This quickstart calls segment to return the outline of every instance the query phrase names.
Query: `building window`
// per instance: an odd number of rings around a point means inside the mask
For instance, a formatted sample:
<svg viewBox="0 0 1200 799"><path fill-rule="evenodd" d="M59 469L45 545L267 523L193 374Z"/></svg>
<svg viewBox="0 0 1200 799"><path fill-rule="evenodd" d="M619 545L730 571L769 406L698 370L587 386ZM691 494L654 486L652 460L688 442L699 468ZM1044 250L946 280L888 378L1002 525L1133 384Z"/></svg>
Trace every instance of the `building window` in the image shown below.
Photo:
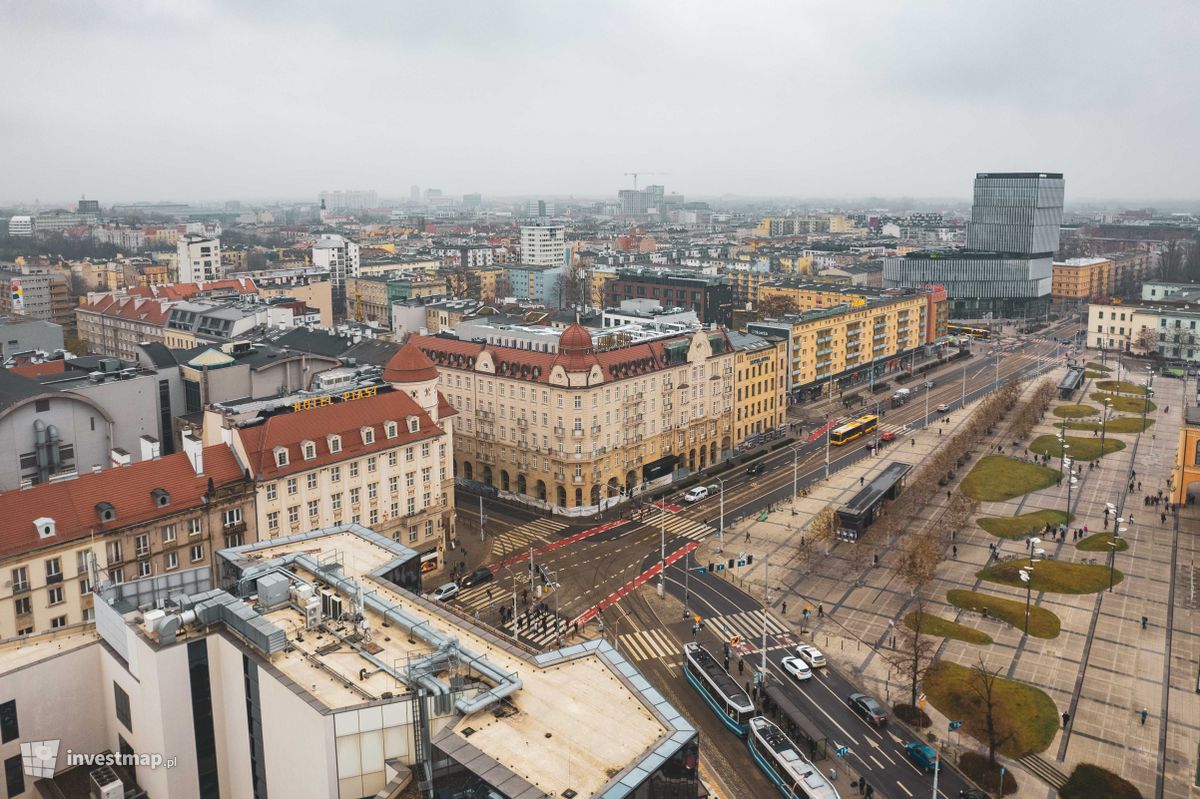
<svg viewBox="0 0 1200 799"><path fill-rule="evenodd" d="M341 452L341 438L337 435L330 435L327 440L330 452L335 454Z"/></svg>
<svg viewBox="0 0 1200 799"><path fill-rule="evenodd" d="M304 460L312 460L316 458L316 451L315 442L307 441L302 444L303 454Z"/></svg>
<svg viewBox="0 0 1200 799"><path fill-rule="evenodd" d="M14 604L14 609L17 616L30 614L32 611L31 599L29 596L15 597Z"/></svg>
<svg viewBox="0 0 1200 799"><path fill-rule="evenodd" d="M178 555L174 550L165 554L164 559L164 570L169 571L178 567Z"/></svg>
<svg viewBox="0 0 1200 799"><path fill-rule="evenodd" d="M279 511L272 511L267 513L267 517L268 529L272 531L279 529Z"/></svg>
<svg viewBox="0 0 1200 799"><path fill-rule="evenodd" d="M407 498L407 514L410 515L416 513L415 498L411 496Z"/></svg>
<svg viewBox="0 0 1200 799"><path fill-rule="evenodd" d="M45 570L47 583L61 580L62 576L61 563L61 558L53 558L45 560Z"/></svg>
<svg viewBox="0 0 1200 799"><path fill-rule="evenodd" d="M17 754L5 759L4 764L7 796L12 797L25 793L24 772L24 767L21 754ZM42 777L53 777L53 774L38 774ZM41 767L33 766L39 769Z"/></svg>
<svg viewBox="0 0 1200 799"><path fill-rule="evenodd" d="M373 482L367 485L368 493L368 500L374 500L377 498L378 484L377 482Z"/></svg>
<svg viewBox="0 0 1200 799"><path fill-rule="evenodd" d="M387 454L388 467L396 467L398 459L396 451L392 451Z"/></svg>
<svg viewBox="0 0 1200 799"><path fill-rule="evenodd" d="M201 531L201 521L198 517L197 518L189 519L187 523L189 535L199 535Z"/></svg>
<svg viewBox="0 0 1200 799"><path fill-rule="evenodd" d="M372 457L367 458L367 469L368 473L377 471L377 458L374 456L370 456Z"/></svg>
<svg viewBox="0 0 1200 799"><path fill-rule="evenodd" d="M415 455L413 447L407 447L405 450L405 458L406 462L413 462Z"/></svg>
<svg viewBox="0 0 1200 799"><path fill-rule="evenodd" d="M340 512L342 505L342 493L338 493L331 496L332 509L335 513Z"/></svg>
<svg viewBox="0 0 1200 799"><path fill-rule="evenodd" d="M287 478L287 493L289 496L297 494L298 489L298 483L297 478Z"/></svg>
<svg viewBox="0 0 1200 799"><path fill-rule="evenodd" d="M432 537L434 529L434 525L432 520L427 520L425 523L425 537L427 538Z"/></svg>
<svg viewBox="0 0 1200 799"><path fill-rule="evenodd" d="M385 423L385 436L389 439L396 438L398 434L398 425L393 421L389 421Z"/></svg>
<svg viewBox="0 0 1200 799"><path fill-rule="evenodd" d="M197 544L191 547L191 558L192 562L197 562L203 560L204 556L204 548L203 544Z"/></svg>
<svg viewBox="0 0 1200 799"><path fill-rule="evenodd" d="M373 526L377 524L379 518L377 509L373 508L369 510L369 525Z"/></svg>
<svg viewBox="0 0 1200 799"><path fill-rule="evenodd" d="M26 567L20 567L12 570L12 586L14 593L27 590L29 589L28 573Z"/></svg>
<svg viewBox="0 0 1200 799"><path fill-rule="evenodd" d="M389 490L390 494L394 495L398 493L399 485L398 480L399 480L398 476L393 476L389 478Z"/></svg>
<svg viewBox="0 0 1200 799"><path fill-rule="evenodd" d="M352 505L357 505L360 503L360 499L361 489L358 487L351 487L349 494L349 500Z"/></svg>
<svg viewBox="0 0 1200 799"><path fill-rule="evenodd" d="M137 567L138 578L150 577L152 573L151 562L148 560L143 560L138 562Z"/></svg>
<svg viewBox="0 0 1200 799"><path fill-rule="evenodd" d="M226 528L234 526L242 522L242 510L239 506L223 511L223 524Z"/></svg>
<svg viewBox="0 0 1200 799"><path fill-rule="evenodd" d="M115 710L115 715L118 720L128 731L132 732L132 727L130 703L128 694L114 681L113 687Z"/></svg>
<svg viewBox="0 0 1200 799"><path fill-rule="evenodd" d="M406 487L411 488L415 487L415 481L416 471L408 471L405 476L406 483Z"/></svg>
<svg viewBox="0 0 1200 799"><path fill-rule="evenodd" d="M0 704L0 742L7 743L20 737L16 704L15 700L11 700Z"/></svg>
<svg viewBox="0 0 1200 799"><path fill-rule="evenodd" d="M316 518L319 514L319 500L308 500L307 507L309 518Z"/></svg>
<svg viewBox="0 0 1200 799"><path fill-rule="evenodd" d="M85 576L80 579L78 583L81 597L92 593L92 587L89 578Z"/></svg>
<svg viewBox="0 0 1200 799"><path fill-rule="evenodd" d="M121 562L122 558L121 545L121 541L109 541L106 545L106 560L109 565L115 564Z"/></svg>
<svg viewBox="0 0 1200 799"><path fill-rule="evenodd" d="M147 556L150 551L150 543L148 534L140 534L135 537L135 551L136 557L142 558Z"/></svg>
<svg viewBox="0 0 1200 799"><path fill-rule="evenodd" d="M330 469L330 481L335 483L340 481L340 466L332 466Z"/></svg>
<svg viewBox="0 0 1200 799"><path fill-rule="evenodd" d="M408 539L410 543L416 543L418 539L418 528L414 526L409 528Z"/></svg>
<svg viewBox="0 0 1200 799"><path fill-rule="evenodd" d="M352 479L359 477L359 465L357 461L352 461L349 466L349 478Z"/></svg>
<svg viewBox="0 0 1200 799"><path fill-rule="evenodd" d="M165 526L162 529L162 539L164 543L174 542L176 539L176 527L173 523Z"/></svg>
<svg viewBox="0 0 1200 799"><path fill-rule="evenodd" d="M306 485L309 490L315 490L318 486L318 474L315 472L311 472L306 475Z"/></svg>
<svg viewBox="0 0 1200 799"><path fill-rule="evenodd" d="M300 508L298 505L293 505L288 508L288 521L290 525L296 525L299 523L300 513L299 514Z"/></svg>
<svg viewBox="0 0 1200 799"><path fill-rule="evenodd" d="M374 432L373 428L365 427L361 430L363 445L370 445L374 443Z"/></svg>
<svg viewBox="0 0 1200 799"><path fill-rule="evenodd" d="M288 465L288 454L286 449L279 448L275 452L275 461L277 467L284 467Z"/></svg>

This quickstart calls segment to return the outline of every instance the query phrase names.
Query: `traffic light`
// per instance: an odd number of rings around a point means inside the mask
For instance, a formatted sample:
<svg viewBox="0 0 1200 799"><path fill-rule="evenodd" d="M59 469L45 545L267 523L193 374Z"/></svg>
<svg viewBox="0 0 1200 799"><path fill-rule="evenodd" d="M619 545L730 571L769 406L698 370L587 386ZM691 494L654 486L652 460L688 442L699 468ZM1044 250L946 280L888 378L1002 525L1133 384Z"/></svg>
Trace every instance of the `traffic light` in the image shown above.
<svg viewBox="0 0 1200 799"><path fill-rule="evenodd" d="M709 562L707 566L707 571L711 573L712 572L713 572L715 567L713 562Z"/></svg>
<svg viewBox="0 0 1200 799"><path fill-rule="evenodd" d="M735 564L735 562L734 558L729 558L727 564L727 568L729 569L733 569Z"/></svg>
<svg viewBox="0 0 1200 799"><path fill-rule="evenodd" d="M752 565L753 563L754 556L751 554L747 554L746 557L746 564L748 565Z"/></svg>

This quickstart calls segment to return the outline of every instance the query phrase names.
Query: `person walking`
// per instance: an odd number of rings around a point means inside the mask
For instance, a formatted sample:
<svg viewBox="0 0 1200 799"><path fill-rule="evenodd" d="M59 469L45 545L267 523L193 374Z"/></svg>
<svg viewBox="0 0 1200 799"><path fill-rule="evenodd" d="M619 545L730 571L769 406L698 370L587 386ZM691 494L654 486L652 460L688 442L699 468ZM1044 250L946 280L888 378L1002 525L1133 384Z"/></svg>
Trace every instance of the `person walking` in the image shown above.
<svg viewBox="0 0 1200 799"><path fill-rule="evenodd" d="M1148 717L1148 711L1145 707L1140 711L1141 725L1144 726Z"/></svg>
<svg viewBox="0 0 1200 799"><path fill-rule="evenodd" d="M957 558L957 545L953 545L952 548L952 558L955 559Z"/></svg>
<svg viewBox="0 0 1200 799"><path fill-rule="evenodd" d="M1071 717L1069 713L1064 712L1062 715L1062 724L1064 729L1066 729L1069 723Z"/></svg>
<svg viewBox="0 0 1200 799"><path fill-rule="evenodd" d="M822 619L825 614L824 613L823 603L819 603L818 606L818 617Z"/></svg>

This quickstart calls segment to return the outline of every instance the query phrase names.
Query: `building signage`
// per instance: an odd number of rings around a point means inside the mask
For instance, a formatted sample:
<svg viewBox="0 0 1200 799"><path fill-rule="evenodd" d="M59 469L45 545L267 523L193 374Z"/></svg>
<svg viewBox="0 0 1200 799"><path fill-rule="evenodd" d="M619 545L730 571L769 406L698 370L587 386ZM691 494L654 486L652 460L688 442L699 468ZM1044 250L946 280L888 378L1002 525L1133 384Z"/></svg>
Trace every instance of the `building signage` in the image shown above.
<svg viewBox="0 0 1200 799"><path fill-rule="evenodd" d="M379 393L377 385L343 392L339 395L327 395L300 400L292 404L292 411L302 411L333 404L335 397L342 402L346 402L375 396Z"/></svg>

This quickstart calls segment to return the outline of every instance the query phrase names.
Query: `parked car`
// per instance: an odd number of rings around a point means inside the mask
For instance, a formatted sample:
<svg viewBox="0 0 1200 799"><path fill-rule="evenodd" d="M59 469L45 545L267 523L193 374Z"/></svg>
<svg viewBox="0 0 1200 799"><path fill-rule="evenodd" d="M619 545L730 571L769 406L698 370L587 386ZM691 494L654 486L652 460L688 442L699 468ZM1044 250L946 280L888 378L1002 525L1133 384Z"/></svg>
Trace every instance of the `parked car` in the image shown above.
<svg viewBox="0 0 1200 799"><path fill-rule="evenodd" d="M936 407L936 411L941 412L947 412L950 410L950 406L946 403L939 403Z"/></svg>
<svg viewBox="0 0 1200 799"><path fill-rule="evenodd" d="M819 668L826 666L826 659L822 652L812 645L802 644L796 647L797 655L803 660L812 668Z"/></svg>
<svg viewBox="0 0 1200 799"><path fill-rule="evenodd" d="M494 574L490 568L486 566L481 566L461 579L461 587L469 587L485 583L494 579Z"/></svg>
<svg viewBox="0 0 1200 799"><path fill-rule="evenodd" d="M683 497L684 501L690 503L701 501L709 496L709 489L705 486L696 486L689 490Z"/></svg>
<svg viewBox="0 0 1200 799"><path fill-rule="evenodd" d="M927 772L932 772L940 768L940 765L936 751L926 743L915 741L904 744L905 748L911 760L915 763L923 770Z"/></svg>
<svg viewBox="0 0 1200 799"><path fill-rule="evenodd" d="M797 681L802 681L809 680L813 676L811 668L803 661L796 657L789 656L782 659L781 664L785 671Z"/></svg>
<svg viewBox="0 0 1200 799"><path fill-rule="evenodd" d="M929 380L925 382L925 386L926 390L934 388L935 384L933 380Z"/></svg>
<svg viewBox="0 0 1200 799"><path fill-rule="evenodd" d="M431 597L437 601L446 601L454 597L460 592L460 588L458 584L453 582L449 582L438 587L431 593Z"/></svg>
<svg viewBox="0 0 1200 799"><path fill-rule="evenodd" d="M749 466L746 471L746 476L756 476L762 474L765 468L765 467L762 461L757 461Z"/></svg>
<svg viewBox="0 0 1200 799"><path fill-rule="evenodd" d="M875 726L882 726L887 721L887 715L883 708L876 700L862 693L852 693L847 699L849 706L869 723Z"/></svg>
<svg viewBox="0 0 1200 799"><path fill-rule="evenodd" d="M880 436L880 440L884 442L891 442L896 440L897 436L894 431L884 431Z"/></svg>

